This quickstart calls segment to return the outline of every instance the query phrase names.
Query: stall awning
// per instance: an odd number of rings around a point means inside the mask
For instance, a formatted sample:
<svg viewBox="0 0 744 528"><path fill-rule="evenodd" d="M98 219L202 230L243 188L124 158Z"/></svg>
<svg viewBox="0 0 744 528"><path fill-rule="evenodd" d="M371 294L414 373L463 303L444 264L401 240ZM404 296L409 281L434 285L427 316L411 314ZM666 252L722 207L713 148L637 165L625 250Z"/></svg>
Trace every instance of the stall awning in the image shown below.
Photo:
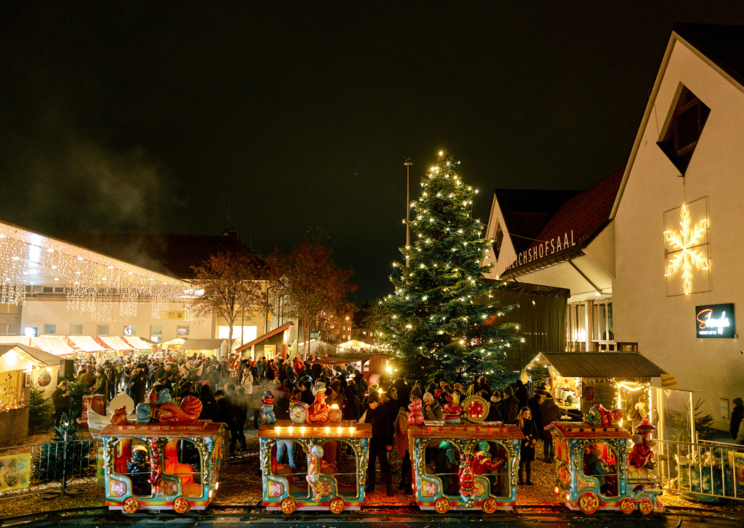
<svg viewBox="0 0 744 528"><path fill-rule="evenodd" d="M147 343L138 337L136 336L124 336L122 339L137 350L152 350L152 347Z"/></svg>
<svg viewBox="0 0 744 528"><path fill-rule="evenodd" d="M34 338L31 338L31 346L37 348L54 355L71 355L77 352L76 350L69 346L62 337L38 337Z"/></svg>
<svg viewBox="0 0 744 528"><path fill-rule="evenodd" d="M537 355L526 368L534 368L545 367L548 362L562 377L601 378L644 378L659 377L667 372L637 352L544 352Z"/></svg>
<svg viewBox="0 0 744 528"><path fill-rule="evenodd" d="M219 350L223 344L227 344L227 340L221 339L187 339L179 348L179 350L186 351L209 350Z"/></svg>
<svg viewBox="0 0 744 528"><path fill-rule="evenodd" d="M271 331L236 349L236 352L240 353L254 346L289 329L293 324L291 321Z"/></svg>
<svg viewBox="0 0 744 528"><path fill-rule="evenodd" d="M40 349L20 344L15 344L10 343L6 344L0 344L0 358L13 349L22 356L27 356L33 365L41 367L46 366L58 366L61 361L59 357L48 353ZM3 361L5 370L27 369L22 365L15 366L7 364L7 361Z"/></svg>
<svg viewBox="0 0 744 528"><path fill-rule="evenodd" d="M135 349L132 346L132 345L125 343L121 338L113 336L101 336L97 338L99 343L107 347L117 351L131 351Z"/></svg>
<svg viewBox="0 0 744 528"><path fill-rule="evenodd" d="M67 338L70 343L70 345L82 352L103 352L107 350L107 349L99 344L90 336L68 336Z"/></svg>
<svg viewBox="0 0 744 528"><path fill-rule="evenodd" d="M374 348L375 346L356 340L351 340L337 345L341 348Z"/></svg>

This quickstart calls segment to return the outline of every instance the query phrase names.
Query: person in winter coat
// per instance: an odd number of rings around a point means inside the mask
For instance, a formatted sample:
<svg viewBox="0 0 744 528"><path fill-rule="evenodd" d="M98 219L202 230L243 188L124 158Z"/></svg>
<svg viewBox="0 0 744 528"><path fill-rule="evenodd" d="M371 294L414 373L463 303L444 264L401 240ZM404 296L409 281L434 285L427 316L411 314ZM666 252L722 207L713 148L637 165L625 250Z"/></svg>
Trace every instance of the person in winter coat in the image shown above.
<svg viewBox="0 0 744 528"><path fill-rule="evenodd" d="M489 412L486 419L487 422L502 422L504 421L499 409L500 399L498 392L499 391L495 391L491 397L491 404L489 408Z"/></svg>
<svg viewBox="0 0 744 528"><path fill-rule="evenodd" d="M730 432L732 439L736 439L742 419L744 416L744 403L741 398L737 397L733 401L734 408L731 415L730 424Z"/></svg>
<svg viewBox="0 0 744 528"><path fill-rule="evenodd" d="M507 386L504 390L504 398L502 402L500 410L505 424L515 424L517 416L519 412L519 403L513 393L513 390L511 386Z"/></svg>
<svg viewBox="0 0 744 528"><path fill-rule="evenodd" d="M526 405L521 410L517 418L517 423L522 431L524 438L522 442L519 469L519 485L524 485L523 474L526 468L526 485L534 485L531 481L531 464L535 457L535 446L539 435L536 424L532 418L531 411Z"/></svg>
<svg viewBox="0 0 744 528"><path fill-rule="evenodd" d="M552 463L554 456L554 448L550 431L545 431L545 427L549 425L553 422L559 420L562 412L555 402L553 398L547 398L547 396L540 406L541 423L542 427L542 433L544 441L544 448L545 462Z"/></svg>
<svg viewBox="0 0 744 528"><path fill-rule="evenodd" d="M424 416L426 420L440 421L444 419L444 412L441 406L430 392L428 392L423 395L423 404Z"/></svg>
<svg viewBox="0 0 744 528"><path fill-rule="evenodd" d="M398 450L399 457L402 459L401 474L399 489L404 490L404 494L412 494L412 472L408 441L408 412L406 407L399 407L398 414L394 423L396 445Z"/></svg>
<svg viewBox="0 0 744 528"><path fill-rule="evenodd" d="M241 381L241 386L243 386L247 395L253 395L253 387L254 379L253 374L250 368L245 368L243 371L243 377Z"/></svg>
<svg viewBox="0 0 744 528"><path fill-rule="evenodd" d="M389 387L386 396L384 399L383 406L385 407L390 424L391 428L394 428L394 424L396 419L398 415L398 410L400 407L398 400L397 388L393 387Z"/></svg>
<svg viewBox="0 0 744 528"><path fill-rule="evenodd" d="M70 395L67 389L67 381L61 381L55 390L52 395L52 400L55 409L54 420L54 426L56 427L60 425L62 414L68 411L70 404Z"/></svg>
<svg viewBox="0 0 744 528"><path fill-rule="evenodd" d="M132 371L132 375L129 379L128 386L130 397L133 399L135 408L138 404L143 402L144 400L146 388L146 384L144 376L139 368L134 368Z"/></svg>
<svg viewBox="0 0 744 528"><path fill-rule="evenodd" d="M527 406L531 410L532 420L535 422L536 426L541 426L542 422L541 420L540 407L541 404L544 400L545 396L545 392L540 389L534 391L534 395L527 400Z"/></svg>
<svg viewBox="0 0 744 528"><path fill-rule="evenodd" d="M215 421L217 417L217 404L212 395L209 385L203 384L200 390L200 394L199 398L202 404L202 410L199 417L199 420L210 420Z"/></svg>
<svg viewBox="0 0 744 528"><path fill-rule="evenodd" d="M345 402L343 418L347 420L356 420L361 416L360 408L361 404L358 396L358 392L354 383L353 380L347 383L344 392ZM341 379L345 382L345 380Z"/></svg>
<svg viewBox="0 0 744 528"><path fill-rule="evenodd" d="M382 406L379 396L376 392L371 392L365 413L365 422L372 425L372 437L369 443L369 452L366 493L373 492L375 488L376 472L376 459L379 459L382 475L382 479L386 487L387 496L393 496L392 481L392 474L388 463L387 452L392 450L394 431L390 426L391 421L388 419L386 409Z"/></svg>
<svg viewBox="0 0 744 528"><path fill-rule="evenodd" d="M527 401L529 397L529 392L527 388L520 379L515 382L514 395L519 402L520 409L527 405Z"/></svg>

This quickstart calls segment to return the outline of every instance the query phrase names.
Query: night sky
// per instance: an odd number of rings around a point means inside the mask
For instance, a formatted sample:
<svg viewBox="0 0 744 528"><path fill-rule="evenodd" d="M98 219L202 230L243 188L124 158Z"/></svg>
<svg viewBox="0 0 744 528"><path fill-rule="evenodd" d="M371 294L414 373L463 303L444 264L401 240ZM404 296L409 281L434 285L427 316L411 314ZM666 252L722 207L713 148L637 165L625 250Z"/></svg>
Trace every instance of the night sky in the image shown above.
<svg viewBox="0 0 744 528"><path fill-rule="evenodd" d="M744 24L744 2L474 2L332 1L292 2L75 2L58 0L51 2L0 2L0 219L52 235L68 232L132 232L178 234L216 234L234 226L255 251L288 250L316 225L332 236L337 263L354 269L358 303L389 293L391 264L405 240L405 156L413 158L411 193L418 194L418 180L444 147L462 161L462 178L480 190L474 215L486 223L495 187L583 189L624 166L674 22Z"/></svg>

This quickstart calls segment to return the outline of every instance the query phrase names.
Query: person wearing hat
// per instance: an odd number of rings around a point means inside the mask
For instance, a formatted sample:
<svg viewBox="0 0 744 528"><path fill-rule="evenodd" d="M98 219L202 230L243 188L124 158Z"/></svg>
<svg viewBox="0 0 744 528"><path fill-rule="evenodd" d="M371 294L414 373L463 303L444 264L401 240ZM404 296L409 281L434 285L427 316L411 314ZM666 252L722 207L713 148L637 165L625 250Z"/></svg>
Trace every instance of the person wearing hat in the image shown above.
<svg viewBox="0 0 744 528"><path fill-rule="evenodd" d="M381 405L379 394L375 392L370 392L367 405L367 410L362 418L363 422L371 424L372 428L372 437L369 444L369 451L366 492L373 492L375 488L376 472L376 459L379 459L382 475L382 479L386 487L387 496L394 496L392 485L392 474L388 463L387 452L392 450L394 434L391 423L387 416L386 409Z"/></svg>
<svg viewBox="0 0 744 528"><path fill-rule="evenodd" d="M733 404L734 408L731 415L730 426L730 433L733 439L737 438L740 426L742 422L742 418L744 417L744 407L742 398L737 397L733 400Z"/></svg>
<svg viewBox="0 0 744 528"><path fill-rule="evenodd" d="M513 388L511 386L507 386L504 390L504 398L502 402L500 411L505 424L514 424L519 412L519 403L513 392Z"/></svg>
<svg viewBox="0 0 744 528"><path fill-rule="evenodd" d="M83 373L78 377L78 381L83 384L85 390L88 391L96 382L96 378L91 365L86 365Z"/></svg>
<svg viewBox="0 0 744 528"><path fill-rule="evenodd" d="M423 396L423 405L424 415L426 419L436 421L440 421L444 419L444 412L440 404L436 400L431 392L426 392Z"/></svg>

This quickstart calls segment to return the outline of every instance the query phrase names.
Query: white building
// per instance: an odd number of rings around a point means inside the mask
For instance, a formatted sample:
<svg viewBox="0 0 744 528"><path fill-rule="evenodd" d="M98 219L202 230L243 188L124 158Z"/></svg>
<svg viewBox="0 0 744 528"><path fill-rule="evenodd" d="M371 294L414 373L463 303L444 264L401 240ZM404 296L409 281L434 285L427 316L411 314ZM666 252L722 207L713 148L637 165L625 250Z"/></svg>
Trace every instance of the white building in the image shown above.
<svg viewBox="0 0 744 528"><path fill-rule="evenodd" d="M609 177L564 203L525 247L513 243L515 235L530 236L511 231L509 216L496 193L486 236L497 241L488 262L495 263L494 277L571 289L566 339L570 350L637 350L676 377L676 386L699 391L703 414L712 414L717 428L727 430L731 399L744 396L744 349L736 328L736 310L743 310L744 280L741 271L741 250L736 238L739 226L744 226L744 57L744 27L728 26L676 25L668 45L625 170ZM499 243L499 230L505 234Z"/></svg>

